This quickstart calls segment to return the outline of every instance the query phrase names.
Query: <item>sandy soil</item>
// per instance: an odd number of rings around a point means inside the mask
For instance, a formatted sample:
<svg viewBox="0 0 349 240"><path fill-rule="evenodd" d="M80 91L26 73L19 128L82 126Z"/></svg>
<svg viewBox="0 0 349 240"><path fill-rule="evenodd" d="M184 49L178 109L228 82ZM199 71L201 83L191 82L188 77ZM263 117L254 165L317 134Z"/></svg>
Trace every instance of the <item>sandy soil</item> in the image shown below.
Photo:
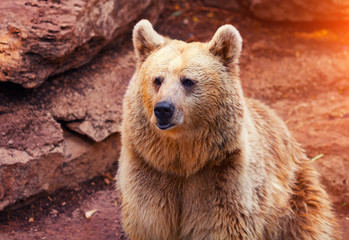
<svg viewBox="0 0 349 240"><path fill-rule="evenodd" d="M333 201L343 232L343 239L349 239L349 193L348 188L349 172L349 30L341 23L326 24L322 23L311 24L301 23L296 24L259 22L251 18L227 11L204 7L199 3L188 4L181 2L174 2L166 7L156 28L161 32L175 38L190 41L208 41L219 26L226 23L231 23L239 29L244 39L244 48L241 59L241 77L245 95L259 99L274 108L279 115L285 120L291 131L304 147L309 157L323 156L314 162L321 175L321 180ZM32 203L18 209L0 212L0 239L126 239L121 230L116 197L113 189L114 181L106 175L82 184L74 190L61 190L51 195L43 195L32 199ZM98 210L89 220L84 216L85 212L94 209ZM118 51L118 46L110 46L103 54ZM110 171L110 176L114 176L117 164ZM131 76L132 72L128 69L125 74ZM131 44L126 42L126 47L131 48Z"/></svg>

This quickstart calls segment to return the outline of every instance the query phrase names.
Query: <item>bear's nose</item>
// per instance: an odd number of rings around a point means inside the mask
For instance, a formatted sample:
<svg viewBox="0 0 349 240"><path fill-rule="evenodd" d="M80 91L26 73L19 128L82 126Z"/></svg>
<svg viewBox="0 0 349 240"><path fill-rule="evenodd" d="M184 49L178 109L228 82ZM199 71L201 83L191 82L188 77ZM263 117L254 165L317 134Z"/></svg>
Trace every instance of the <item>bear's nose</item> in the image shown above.
<svg viewBox="0 0 349 240"><path fill-rule="evenodd" d="M157 103L154 108L154 113L156 117L160 123L168 123L172 116L173 116L175 109L174 105L172 103L164 101Z"/></svg>

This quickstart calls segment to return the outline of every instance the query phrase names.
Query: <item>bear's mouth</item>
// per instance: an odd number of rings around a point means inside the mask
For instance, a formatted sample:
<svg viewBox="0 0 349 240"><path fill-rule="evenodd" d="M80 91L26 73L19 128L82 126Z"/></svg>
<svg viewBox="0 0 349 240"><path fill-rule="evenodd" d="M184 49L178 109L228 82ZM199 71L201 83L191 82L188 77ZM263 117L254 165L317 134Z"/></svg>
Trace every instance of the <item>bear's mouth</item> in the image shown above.
<svg viewBox="0 0 349 240"><path fill-rule="evenodd" d="M157 122L156 124L158 128L162 130L166 130L176 125L172 123L165 123Z"/></svg>

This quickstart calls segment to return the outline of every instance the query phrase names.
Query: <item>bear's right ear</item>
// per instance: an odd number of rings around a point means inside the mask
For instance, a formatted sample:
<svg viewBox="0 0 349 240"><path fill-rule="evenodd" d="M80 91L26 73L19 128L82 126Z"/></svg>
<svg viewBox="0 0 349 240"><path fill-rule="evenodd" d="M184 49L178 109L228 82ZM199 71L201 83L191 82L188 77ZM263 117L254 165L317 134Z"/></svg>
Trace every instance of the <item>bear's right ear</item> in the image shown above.
<svg viewBox="0 0 349 240"><path fill-rule="evenodd" d="M228 66L232 63L236 63L240 55L242 48L242 39L237 29L231 25L227 24L220 27L214 35L212 39L208 44L209 51L214 55L220 58L220 59L225 66Z"/></svg>
<svg viewBox="0 0 349 240"><path fill-rule="evenodd" d="M146 58L150 55L151 52L160 47L165 43L165 38L156 32L149 21L143 19L136 24L133 30L133 44L134 46L137 59L140 63L144 62Z"/></svg>

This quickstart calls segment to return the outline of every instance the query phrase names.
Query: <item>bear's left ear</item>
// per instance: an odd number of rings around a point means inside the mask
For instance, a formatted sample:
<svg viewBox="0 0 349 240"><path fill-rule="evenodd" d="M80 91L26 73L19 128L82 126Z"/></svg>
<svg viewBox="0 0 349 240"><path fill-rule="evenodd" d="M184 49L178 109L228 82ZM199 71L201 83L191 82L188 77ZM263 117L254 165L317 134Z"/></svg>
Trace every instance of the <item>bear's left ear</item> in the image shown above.
<svg viewBox="0 0 349 240"><path fill-rule="evenodd" d="M156 32L153 28L151 24L148 20L140 20L135 26L133 30L133 43L136 55L140 63L144 62L146 58L150 55L151 52L160 47L165 43L165 38Z"/></svg>
<svg viewBox="0 0 349 240"><path fill-rule="evenodd" d="M242 39L237 29L231 25L222 25L217 31L210 42L208 44L209 51L214 55L220 58L224 65L228 66L232 63L236 63L240 55L242 48Z"/></svg>

